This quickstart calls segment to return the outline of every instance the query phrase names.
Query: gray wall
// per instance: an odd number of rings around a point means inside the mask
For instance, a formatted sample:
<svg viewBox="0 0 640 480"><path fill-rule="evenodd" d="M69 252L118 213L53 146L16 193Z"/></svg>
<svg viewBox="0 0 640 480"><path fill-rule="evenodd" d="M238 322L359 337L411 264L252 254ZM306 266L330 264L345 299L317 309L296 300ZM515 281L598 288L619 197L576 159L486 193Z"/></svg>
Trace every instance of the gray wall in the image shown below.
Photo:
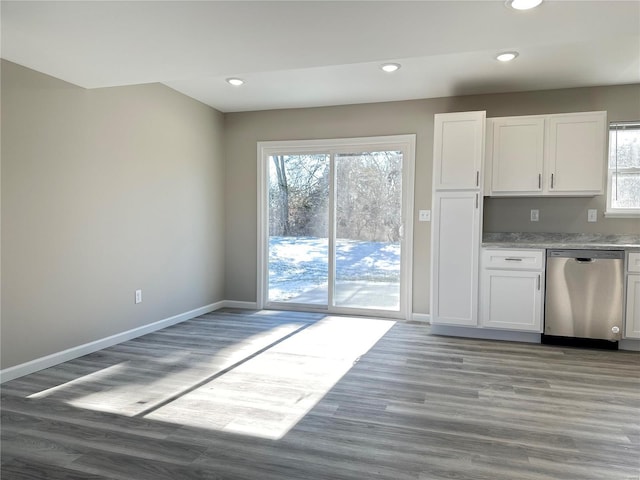
<svg viewBox="0 0 640 480"><path fill-rule="evenodd" d="M2 284L1 367L6 368L216 302L224 298L224 183L223 114L159 84L88 91L5 61L2 62L2 171L1 180ZM143 304L134 305L134 290L143 289Z"/></svg>
<svg viewBox="0 0 640 480"><path fill-rule="evenodd" d="M1 368L6 368L226 299L251 302L256 300L256 145L257 141L353 137L413 133L417 135L415 209L431 209L433 114L443 112L486 109L488 117L598 110L608 110L610 121L640 120L640 85L460 97L321 108L223 114L160 85L85 90L3 60L2 65L1 265ZM519 231L640 233L640 220L602 219L596 224L586 223L587 208L604 209L604 197L581 199L486 199L485 231ZM414 313L429 313L430 224L415 222L414 238ZM528 220L530 208L540 208L541 221L532 225ZM133 305L134 289L143 288L143 304Z"/></svg>
<svg viewBox="0 0 640 480"><path fill-rule="evenodd" d="M609 121L640 120L640 85L572 89L506 94L483 95L335 107L225 114L226 178L226 284L225 299L252 302L256 300L256 162L256 141L332 138L417 133L415 192L415 209L431 209L431 201L433 130L434 113L486 109L488 117L585 111L607 110ZM601 219L595 224L586 223L587 208L605 209L605 196L584 199L486 199L484 231L516 231L640 233L640 222L636 219ZM430 223L419 223L415 217L414 244L414 299L413 312L429 314L430 238ZM530 208L540 208L541 221L534 225L529 222Z"/></svg>

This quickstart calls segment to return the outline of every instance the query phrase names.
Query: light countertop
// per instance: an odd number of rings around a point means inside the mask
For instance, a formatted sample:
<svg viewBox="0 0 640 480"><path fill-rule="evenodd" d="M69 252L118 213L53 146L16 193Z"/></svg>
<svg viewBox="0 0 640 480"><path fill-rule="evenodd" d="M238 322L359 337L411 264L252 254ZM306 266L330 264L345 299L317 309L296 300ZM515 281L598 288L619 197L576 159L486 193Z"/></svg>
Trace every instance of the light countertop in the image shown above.
<svg viewBox="0 0 640 480"><path fill-rule="evenodd" d="M640 235L630 234L613 235L593 234L557 233L483 233L482 247L505 248L545 248L588 249L612 249L627 250L640 249Z"/></svg>

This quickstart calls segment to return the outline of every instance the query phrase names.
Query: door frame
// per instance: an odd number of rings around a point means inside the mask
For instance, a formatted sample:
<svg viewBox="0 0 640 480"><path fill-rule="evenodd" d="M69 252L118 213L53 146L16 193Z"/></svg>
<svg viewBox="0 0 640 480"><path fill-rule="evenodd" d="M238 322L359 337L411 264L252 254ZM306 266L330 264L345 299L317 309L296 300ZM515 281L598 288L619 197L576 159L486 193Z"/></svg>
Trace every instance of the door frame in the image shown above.
<svg viewBox="0 0 640 480"><path fill-rule="evenodd" d="M268 206L269 156L277 154L323 154L348 153L349 151L398 150L403 152L402 179L402 195L403 233L401 241L401 256L400 307L399 311L372 310L331 306L331 295L327 308L303 304L278 304L278 308L316 311L410 319L412 314L413 244L414 190L416 134L411 134L400 135L330 139L283 141L261 141L257 143L257 248L256 303L258 309L269 308L268 301ZM330 240L334 235L333 222L329 223ZM333 286L333 279L329 278L329 289ZM329 254L332 260L334 253L330 247Z"/></svg>

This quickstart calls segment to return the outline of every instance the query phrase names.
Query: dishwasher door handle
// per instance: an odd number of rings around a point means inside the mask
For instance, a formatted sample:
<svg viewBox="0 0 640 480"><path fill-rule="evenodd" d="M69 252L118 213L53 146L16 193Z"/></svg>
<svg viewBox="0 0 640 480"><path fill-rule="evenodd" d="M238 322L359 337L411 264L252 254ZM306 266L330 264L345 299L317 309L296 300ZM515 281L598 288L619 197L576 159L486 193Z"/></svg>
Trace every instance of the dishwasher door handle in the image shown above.
<svg viewBox="0 0 640 480"><path fill-rule="evenodd" d="M581 258L579 257L574 260L578 263L592 263L596 260L592 258Z"/></svg>

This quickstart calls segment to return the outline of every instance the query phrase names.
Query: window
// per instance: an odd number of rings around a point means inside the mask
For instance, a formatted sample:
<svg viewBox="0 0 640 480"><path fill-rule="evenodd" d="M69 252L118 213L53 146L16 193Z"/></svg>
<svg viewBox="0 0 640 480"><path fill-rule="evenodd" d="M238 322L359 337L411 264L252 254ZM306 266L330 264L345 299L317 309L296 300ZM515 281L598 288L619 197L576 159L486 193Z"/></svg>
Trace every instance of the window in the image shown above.
<svg viewBox="0 0 640 480"><path fill-rule="evenodd" d="M608 166L607 215L624 217L640 216L640 122L625 122L623 123L611 123L609 133L609 159Z"/></svg>

